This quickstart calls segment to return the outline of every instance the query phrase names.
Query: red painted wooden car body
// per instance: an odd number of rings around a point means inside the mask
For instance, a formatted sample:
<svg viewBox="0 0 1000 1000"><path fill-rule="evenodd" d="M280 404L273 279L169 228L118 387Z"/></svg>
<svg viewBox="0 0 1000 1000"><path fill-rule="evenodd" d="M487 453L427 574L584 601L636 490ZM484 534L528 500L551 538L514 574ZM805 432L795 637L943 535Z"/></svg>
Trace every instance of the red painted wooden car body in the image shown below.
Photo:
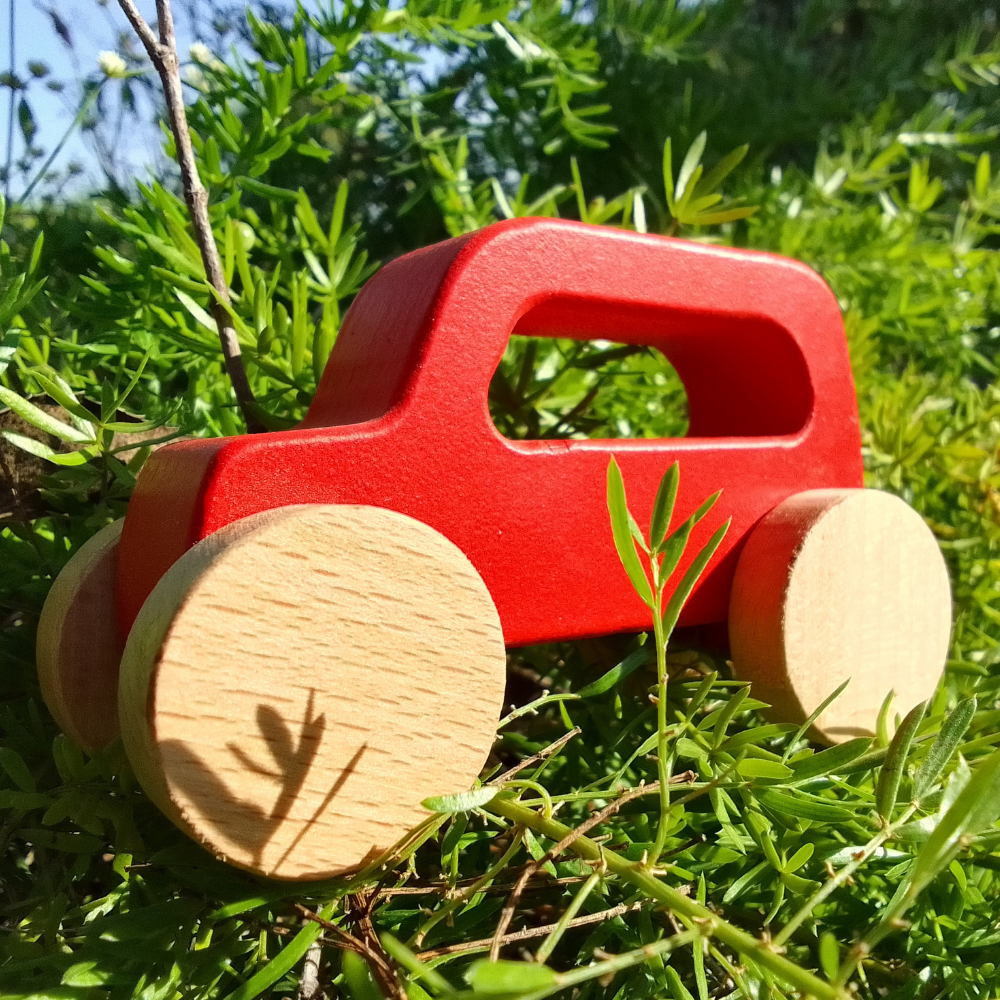
<svg viewBox="0 0 1000 1000"><path fill-rule="evenodd" d="M863 485L856 401L840 311L824 281L802 264L774 256L549 219L518 219L409 254L388 264L369 281L351 305L306 420L293 431L175 443L152 454L136 486L121 540L118 583L119 620L125 633L162 573L189 547L228 523L263 510L291 504L332 503L375 505L405 513L437 529L461 548L489 586L509 646L645 628L649 613L635 595L614 551L605 500L606 467L613 454L622 468L631 507L645 529L662 472L677 458L682 469L676 516L685 517L712 491L725 490L713 513L695 532L688 557L726 516L733 524L712 567L685 608L682 625L726 620L732 575L742 542L759 519L790 494L813 488ZM687 388L690 434L682 439L511 441L498 434L487 411L487 388L512 332L653 345L669 358Z"/></svg>

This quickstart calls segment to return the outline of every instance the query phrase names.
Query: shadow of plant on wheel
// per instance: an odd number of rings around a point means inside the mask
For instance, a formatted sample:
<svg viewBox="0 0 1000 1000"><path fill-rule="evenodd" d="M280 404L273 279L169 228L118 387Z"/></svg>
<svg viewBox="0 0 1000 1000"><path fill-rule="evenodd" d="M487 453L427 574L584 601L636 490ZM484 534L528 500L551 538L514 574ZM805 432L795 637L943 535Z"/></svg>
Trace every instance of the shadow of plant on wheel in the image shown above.
<svg viewBox="0 0 1000 1000"><path fill-rule="evenodd" d="M228 782L222 773L208 765L188 744L179 740L164 741L160 747L165 769L193 809L246 856L241 862L252 867L262 867L265 850L289 815L317 756L326 727L326 714L315 715L315 690L311 688L297 738L284 718L271 705L259 704L256 711L256 725L271 757L271 763L261 764L233 741L226 746L236 762L232 769L225 769L234 776ZM335 797L356 768L367 747L364 743L356 751L310 818L304 821L282 853L268 868L276 872ZM270 810L259 804L268 786L275 786L278 791Z"/></svg>

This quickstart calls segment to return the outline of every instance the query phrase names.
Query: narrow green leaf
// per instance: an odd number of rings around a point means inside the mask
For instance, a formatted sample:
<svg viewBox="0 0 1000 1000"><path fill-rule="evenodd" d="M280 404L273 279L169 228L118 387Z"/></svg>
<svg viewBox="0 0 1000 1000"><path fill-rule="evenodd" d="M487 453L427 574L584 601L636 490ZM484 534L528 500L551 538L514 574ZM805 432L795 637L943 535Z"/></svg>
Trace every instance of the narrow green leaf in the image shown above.
<svg viewBox="0 0 1000 1000"><path fill-rule="evenodd" d="M0 339L0 375L2 375L16 355L20 342L22 331L17 328L11 328L6 331Z"/></svg>
<svg viewBox="0 0 1000 1000"><path fill-rule="evenodd" d="M248 296L252 294L254 285L249 263L249 253L252 248L256 238L250 226L245 223L236 223L233 227L233 237L236 269L240 276L242 292L242 296Z"/></svg>
<svg viewBox="0 0 1000 1000"><path fill-rule="evenodd" d="M657 552L669 528L674 508L679 482L679 463L675 461L664 474L659 485L654 502L650 528L650 544L652 551Z"/></svg>
<svg viewBox="0 0 1000 1000"><path fill-rule="evenodd" d="M89 443L93 441L93 437L57 419L11 390L0 384L0 402L37 429L69 442L80 443Z"/></svg>
<svg viewBox="0 0 1000 1000"><path fill-rule="evenodd" d="M84 464L97 453L97 449L83 449L62 453L56 451L43 443L13 431L0 431L1 436L17 447L26 452L61 466L75 466Z"/></svg>
<svg viewBox="0 0 1000 1000"><path fill-rule="evenodd" d="M821 935L819 949L820 964L824 973L831 982L836 980L840 965L840 951L836 936L831 931L826 931Z"/></svg>
<svg viewBox="0 0 1000 1000"><path fill-rule="evenodd" d="M675 197L682 200L688 193L689 184L697 169L704 151L707 139L707 133L703 130L695 139L690 146L680 169L677 181Z"/></svg>
<svg viewBox="0 0 1000 1000"><path fill-rule="evenodd" d="M675 749L678 756L683 758L694 759L707 759L709 755L709 751L700 744L693 740L686 737L679 737L675 744Z"/></svg>
<svg viewBox="0 0 1000 1000"><path fill-rule="evenodd" d="M810 842L800 847L790 859L784 867L784 872L789 874L794 873L810 860L815 850L815 845Z"/></svg>
<svg viewBox="0 0 1000 1000"><path fill-rule="evenodd" d="M674 186L672 170L672 144L671 139L669 136L664 144L662 172L664 182L666 201L671 214L674 214Z"/></svg>
<svg viewBox="0 0 1000 1000"><path fill-rule="evenodd" d="M769 740L774 739L786 734L794 729L794 725L778 723L755 727L730 737L717 748L719 751L735 755L746 746L750 744L761 744Z"/></svg>
<svg viewBox="0 0 1000 1000"><path fill-rule="evenodd" d="M273 186L245 176L235 178L237 186L265 198L272 200L279 200L291 202L297 202L298 196L297 191Z"/></svg>
<svg viewBox="0 0 1000 1000"><path fill-rule="evenodd" d="M731 172L745 157L749 149L749 144L744 144L725 155L701 181L699 185L700 192L707 193L714 192Z"/></svg>
<svg viewBox="0 0 1000 1000"><path fill-rule="evenodd" d="M764 788L757 792L759 801L767 808L781 814L824 823L840 823L857 819L854 811L845 804L832 801L823 801L816 798L790 794L770 788Z"/></svg>
<svg viewBox="0 0 1000 1000"><path fill-rule="evenodd" d="M111 421L116 414L117 404L116 396L112 382L104 379L101 383L101 422L104 423Z"/></svg>
<svg viewBox="0 0 1000 1000"><path fill-rule="evenodd" d="M985 152L980 155L977 165L975 176L975 187L977 196L981 198L985 198L988 192L991 170L990 155Z"/></svg>
<svg viewBox="0 0 1000 1000"><path fill-rule="evenodd" d="M494 786L488 786L461 793L428 798L422 801L422 806L430 811L440 813L455 813L464 812L485 805L499 793L500 789Z"/></svg>
<svg viewBox="0 0 1000 1000"><path fill-rule="evenodd" d="M215 321L207 311L183 291L179 289L175 289L174 294L190 313L197 322L214 334L218 335L218 327Z"/></svg>
<svg viewBox="0 0 1000 1000"><path fill-rule="evenodd" d="M775 847L773 838L772 825L769 819L755 808L748 808L743 817L745 826L761 849L771 866L777 871L781 870L782 864Z"/></svg>
<svg viewBox="0 0 1000 1000"><path fill-rule="evenodd" d="M281 949L276 956L248 980L226 996L225 1000L253 1000L267 990L290 971L305 955L309 948L323 930L320 924L310 921ZM323 919L331 920L336 903L331 903L320 909L319 914Z"/></svg>
<svg viewBox="0 0 1000 1000"><path fill-rule="evenodd" d="M878 742L881 747L888 747L890 741L888 735L889 715L892 703L895 697L895 690L890 690L883 701L878 714L876 724L876 737Z"/></svg>
<svg viewBox="0 0 1000 1000"><path fill-rule="evenodd" d="M685 711L685 718L690 721L707 697L718 678L718 671L713 671L701 681L697 690L691 698Z"/></svg>
<svg viewBox="0 0 1000 1000"><path fill-rule="evenodd" d="M700 163L695 168L686 186L682 189L678 186L676 207L677 217L680 222L690 224L693 216L690 205L704 168Z"/></svg>
<svg viewBox="0 0 1000 1000"><path fill-rule="evenodd" d="M0 747L0 766L22 792L36 792L36 784L34 779L21 756L14 749L7 747Z"/></svg>
<svg viewBox="0 0 1000 1000"><path fill-rule="evenodd" d="M620 470L613 456L609 462L607 476L607 502L614 541L620 560L640 598L652 608L654 604L652 590L639 559L633 540L629 523L626 495Z"/></svg>
<svg viewBox="0 0 1000 1000"><path fill-rule="evenodd" d="M388 932L383 932L379 939L387 953L416 978L423 979L436 993L447 993L454 992L451 984L436 970L423 962L404 944Z"/></svg>
<svg viewBox="0 0 1000 1000"><path fill-rule="evenodd" d="M7 810L13 809L24 810L47 808L51 803L49 796L43 793L4 789L0 791L0 809Z"/></svg>
<svg viewBox="0 0 1000 1000"><path fill-rule="evenodd" d="M914 780L913 789L913 799L919 802L933 787L951 759L968 728L977 709L977 700L973 697L962 700L944 721L939 733L923 761Z"/></svg>
<svg viewBox="0 0 1000 1000"><path fill-rule="evenodd" d="M291 288L293 304L291 366L293 378L298 378L303 368L308 334L308 286L305 274L293 275Z"/></svg>
<svg viewBox="0 0 1000 1000"><path fill-rule="evenodd" d="M850 683L850 676L828 696L820 704L807 718L801 725L796 733L795 737L789 742L789 754L795 745L809 730L822 713L840 696Z"/></svg>
<svg viewBox="0 0 1000 1000"><path fill-rule="evenodd" d="M777 761L754 758L745 758L738 763L736 769L741 776L747 778L763 778L780 780L791 776L793 770Z"/></svg>
<svg viewBox="0 0 1000 1000"><path fill-rule="evenodd" d="M889 746L886 759L880 771L876 784L876 806L879 816L888 821L895 806L902 776L914 737L924 717L926 709L926 702L921 702L910 711L904 719Z"/></svg>
<svg viewBox="0 0 1000 1000"><path fill-rule="evenodd" d="M649 548L646 543L639 525L629 510L627 513L630 532L636 544L648 557L649 554Z"/></svg>
<svg viewBox="0 0 1000 1000"><path fill-rule="evenodd" d="M571 155L570 159L571 173L573 180L573 186L576 193L577 204L580 221L586 222L589 221L586 201L580 173L576 157Z"/></svg>
<svg viewBox="0 0 1000 1000"><path fill-rule="evenodd" d="M732 719L736 717L749 694L749 684L742 687L734 694L720 711L714 727L713 738L713 747L718 748L725 738L725 734Z"/></svg>
<svg viewBox="0 0 1000 1000"><path fill-rule="evenodd" d="M79 404L70 387L60 378L51 378L43 372L32 368L31 375L52 399L73 415L89 423L98 423L98 418L88 410Z"/></svg>
<svg viewBox="0 0 1000 1000"><path fill-rule="evenodd" d="M498 994L520 993L553 987L558 983L556 973L546 965L530 962L479 960L470 967L466 974L466 980L476 993Z"/></svg>
<svg viewBox="0 0 1000 1000"><path fill-rule="evenodd" d="M743 206L712 212L698 213L685 220L690 225L719 225L731 221L735 221L749 217L757 213L759 209L757 206Z"/></svg>
<svg viewBox="0 0 1000 1000"><path fill-rule="evenodd" d="M723 903L727 904L738 898L744 889L754 884L771 867L768 861L762 861L734 881L725 894L723 898Z"/></svg>
<svg viewBox="0 0 1000 1000"><path fill-rule="evenodd" d="M676 568L687 546L692 530L714 506L721 494L721 490L710 496L697 508L693 514L674 530L666 540L661 544L660 549L663 555L661 566L661 579L667 579Z"/></svg>
<svg viewBox="0 0 1000 1000"><path fill-rule="evenodd" d="M320 226L305 190L300 187L296 195L296 215L307 234L311 237L325 250L328 245L328 238Z"/></svg>
<svg viewBox="0 0 1000 1000"><path fill-rule="evenodd" d="M820 887L818 882L803 878L790 872L785 871L780 873L780 880L789 890L798 895L805 895L813 892Z"/></svg>
<svg viewBox="0 0 1000 1000"><path fill-rule="evenodd" d="M467 812L461 812L456 814L450 823L446 832L441 841L441 849L442 867L455 850L467 829L469 817Z"/></svg>
<svg viewBox="0 0 1000 1000"><path fill-rule="evenodd" d="M868 751L873 741L871 738L860 737L832 747L798 761L792 767L793 772L792 781L800 781L828 774L836 774L843 767L859 758Z"/></svg>
<svg viewBox="0 0 1000 1000"><path fill-rule="evenodd" d="M589 698L604 693L646 663L650 661L655 652L650 648L644 646L635 650L599 678L579 691L578 695L582 698Z"/></svg>
<svg viewBox="0 0 1000 1000"><path fill-rule="evenodd" d="M993 825L1000 815L1000 748L989 755L976 769L970 779L921 849L910 875L911 892L915 895L949 864L960 848L964 839L975 835Z"/></svg>
<svg viewBox="0 0 1000 1000"><path fill-rule="evenodd" d="M111 983L115 980L116 974L114 970L107 968L103 962L93 961L82 961L71 966L62 974L61 985L69 987L96 987Z"/></svg>
<svg viewBox="0 0 1000 1000"><path fill-rule="evenodd" d="M705 968L705 956L708 944L707 939L700 938L692 942L692 955L696 984L698 995L698 1000L709 1000L709 992ZM707 889L704 874L699 877L697 900L701 905L705 904L707 896Z"/></svg>
<svg viewBox="0 0 1000 1000"><path fill-rule="evenodd" d="M687 570L668 601L662 616L664 636L670 635L689 596L727 532L731 522L731 518L725 521L713 534L700 551Z"/></svg>
<svg viewBox="0 0 1000 1000"><path fill-rule="evenodd" d="M341 960L345 983L351 1000L385 1000L372 974L370 967L364 957L350 950L345 950Z"/></svg>
<svg viewBox="0 0 1000 1000"><path fill-rule="evenodd" d="M172 244L151 233L144 233L141 238L169 264L177 271L199 281L205 281L205 274L203 266L200 261L191 261Z"/></svg>
<svg viewBox="0 0 1000 1000"><path fill-rule="evenodd" d="M342 230L348 192L348 185L346 179L340 182L336 195L328 239L331 250L337 247Z"/></svg>

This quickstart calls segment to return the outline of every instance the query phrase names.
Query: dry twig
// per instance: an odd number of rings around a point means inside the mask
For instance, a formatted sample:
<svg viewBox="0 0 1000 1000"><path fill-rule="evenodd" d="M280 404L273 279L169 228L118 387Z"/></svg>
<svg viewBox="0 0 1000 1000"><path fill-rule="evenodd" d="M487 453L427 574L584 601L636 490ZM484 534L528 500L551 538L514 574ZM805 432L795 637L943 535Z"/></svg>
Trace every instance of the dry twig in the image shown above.
<svg viewBox="0 0 1000 1000"><path fill-rule="evenodd" d="M475 885L481 880L482 876L459 881L454 887L446 884L424 887L419 886L396 888L388 888L380 890L380 898L390 898L396 896L419 896L435 894L446 895ZM540 891L559 886L575 884L586 881L586 876L571 876L560 878L553 878L546 875L546 881L526 887L526 891ZM506 883L501 885L487 886L477 889L477 893L491 895L506 894L512 889L512 883ZM511 874L522 871L527 865L508 868L506 871Z"/></svg>
<svg viewBox="0 0 1000 1000"><path fill-rule="evenodd" d="M373 975L383 994L391 1000L407 1000L406 994L399 981L394 966L382 948L371 921L371 911L376 895L373 891L344 897L345 916L355 924L359 932L357 936L328 920L301 904L296 903L295 908L307 919L317 923L335 934L334 939L324 939L324 942L344 950L353 951L365 958Z"/></svg>
<svg viewBox="0 0 1000 1000"><path fill-rule="evenodd" d="M309 947L304 960L297 993L297 1000L318 1000L322 995L319 980L319 975L322 952L322 942L318 939Z"/></svg>
<svg viewBox="0 0 1000 1000"><path fill-rule="evenodd" d="M120 6L142 43L161 80L172 133L174 138L185 200L209 284L214 291L210 305L211 313L216 323L226 367L249 433L265 430L254 413L255 401L246 373L236 332L227 308L230 303L229 291L208 214L208 193L200 180L192 146L185 110L170 0L156 0L158 38L132 0L118 0Z"/></svg>
<svg viewBox="0 0 1000 1000"><path fill-rule="evenodd" d="M643 907L650 904L651 900L643 900L628 904L623 903L608 909L576 918L568 923L568 928L575 928L602 922L625 914L637 911ZM487 949L492 945L493 937L454 944L417 953L417 959L426 962L443 956ZM505 945L548 935L557 924L551 923L537 927L529 928L503 935L501 944Z"/></svg>
<svg viewBox="0 0 1000 1000"><path fill-rule="evenodd" d="M496 785L501 785L508 781L521 771L535 763L542 761L550 757L558 751L567 743L582 732L581 727L577 726L559 739L532 756L525 759L502 774L486 783L491 786Z"/></svg>

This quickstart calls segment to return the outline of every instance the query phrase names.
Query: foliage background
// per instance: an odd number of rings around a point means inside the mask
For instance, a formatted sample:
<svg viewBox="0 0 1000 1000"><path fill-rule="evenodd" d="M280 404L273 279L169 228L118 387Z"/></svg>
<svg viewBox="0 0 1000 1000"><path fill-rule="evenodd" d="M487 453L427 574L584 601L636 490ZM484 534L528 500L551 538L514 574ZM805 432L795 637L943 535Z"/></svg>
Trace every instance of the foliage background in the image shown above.
<svg viewBox="0 0 1000 1000"><path fill-rule="evenodd" d="M911 777L950 710L979 698L968 736L917 813L886 815L875 799L892 720L867 752L883 753L845 778L823 770L804 790L793 775L744 764L748 758L786 766L810 750L802 735L759 725L752 699L736 704L717 738L708 738L738 688L725 681L725 657L680 634L671 650L671 705L682 717L670 751L697 788L742 762L743 770L673 814L670 881L756 934L772 934L805 905L809 913L784 946L804 968L834 967L912 873L914 858L975 763L999 740L1000 540L998 243L1000 184L992 161L1000 122L1000 45L994 8L962 0L720 0L682 4L633 0L415 0L403 6L360 0L298 8L201 6L205 43L186 65L189 117L253 385L273 428L288 426L305 412L349 300L380 261L510 215L555 215L794 255L818 269L843 307L861 411L868 483L903 495L932 525L952 568L956 621L949 670L906 760ZM2 921L0 987L6 995L188 997L295 993L301 969L288 942L300 901L338 900L328 914L357 930L358 884L303 892L259 884L213 862L162 824L136 787L117 746L89 761L57 734L40 701L32 651L38 612L53 575L88 535L121 513L146 454L133 435L230 434L242 430L208 317L205 278L176 189L169 142L154 177L123 179L108 164L106 189L68 200L41 153L24 164L7 211L0 255L5 509L0 536L0 768ZM660 436L684 431L684 393L665 358L608 344L513 342L490 389L493 418L508 436ZM909 932L888 937L854 980L864 995L989 997L997 992L996 834L985 834L931 884L911 911ZM505 727L495 764L535 752L574 724L585 732L549 765L542 784L575 820L657 770L638 750L653 730L642 655L592 697L544 703ZM375 926L430 948L489 936L505 896L477 892L438 922L447 890L480 876L512 842L508 823L480 809L459 813L443 835L421 847L401 878L425 897L376 896ZM788 989L767 968L720 948L700 959L697 949L579 989L611 996L760 996ZM524 705L548 691L572 694L642 647L624 637L511 653L510 702ZM672 914L647 908L562 937L549 962L564 971L677 931ZM95 136L113 113L141 114L152 77L133 46L121 47L122 65L80 85ZM515 928L547 924L565 910L588 870L564 859L548 866L556 877L517 909ZM826 900L810 902L819 884L889 823L892 845ZM361 995L375 987L333 947L323 949L324 989ZM650 840L648 811L633 803L607 831L629 858ZM610 878L580 904L583 912L634 902L628 885ZM809 817L773 805L783 786L814 810ZM526 835L526 850L539 857L549 842ZM444 969L457 986L465 953ZM691 698L720 669L700 705Z"/></svg>

